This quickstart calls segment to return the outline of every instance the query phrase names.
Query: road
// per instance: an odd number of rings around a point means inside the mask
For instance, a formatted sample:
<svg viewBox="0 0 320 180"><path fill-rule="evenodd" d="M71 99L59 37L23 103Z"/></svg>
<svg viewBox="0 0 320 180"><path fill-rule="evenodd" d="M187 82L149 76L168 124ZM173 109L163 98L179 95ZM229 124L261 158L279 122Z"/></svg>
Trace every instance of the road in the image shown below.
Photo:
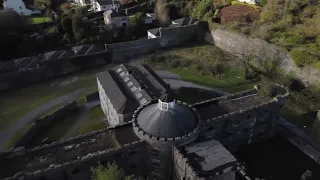
<svg viewBox="0 0 320 180"><path fill-rule="evenodd" d="M76 99L79 95L88 91L88 88L82 88L77 90L63 96L54 99L35 108L30 111L9 127L5 129L0 132L0 150L4 149L11 137L15 135L17 131L26 125L31 122L43 113L46 112L56 105L59 104L68 102Z"/></svg>

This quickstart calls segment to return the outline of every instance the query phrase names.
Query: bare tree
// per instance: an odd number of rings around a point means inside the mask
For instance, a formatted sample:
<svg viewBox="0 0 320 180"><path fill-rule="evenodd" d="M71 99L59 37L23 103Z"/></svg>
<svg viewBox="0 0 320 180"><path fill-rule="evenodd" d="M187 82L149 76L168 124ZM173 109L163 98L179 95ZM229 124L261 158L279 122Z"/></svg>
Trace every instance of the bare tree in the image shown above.
<svg viewBox="0 0 320 180"><path fill-rule="evenodd" d="M169 12L168 4L163 0L157 0L156 6L155 9L155 13L157 16L159 22L163 25L167 24L170 21Z"/></svg>

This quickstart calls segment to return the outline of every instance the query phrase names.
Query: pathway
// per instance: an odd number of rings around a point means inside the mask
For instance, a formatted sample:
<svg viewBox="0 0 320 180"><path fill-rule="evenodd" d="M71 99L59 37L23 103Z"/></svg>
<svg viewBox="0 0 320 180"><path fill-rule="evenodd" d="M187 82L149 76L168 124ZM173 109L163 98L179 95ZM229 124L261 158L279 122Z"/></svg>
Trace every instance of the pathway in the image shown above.
<svg viewBox="0 0 320 180"><path fill-rule="evenodd" d="M60 97L59 97L41 105L35 108L30 111L9 127L0 132L0 150L5 148L5 147L12 136L13 137L16 133L17 131L26 125L31 122L43 113L49 110L53 107L58 104L66 103L70 101L75 100L79 95L88 91L88 88L82 88L77 90Z"/></svg>

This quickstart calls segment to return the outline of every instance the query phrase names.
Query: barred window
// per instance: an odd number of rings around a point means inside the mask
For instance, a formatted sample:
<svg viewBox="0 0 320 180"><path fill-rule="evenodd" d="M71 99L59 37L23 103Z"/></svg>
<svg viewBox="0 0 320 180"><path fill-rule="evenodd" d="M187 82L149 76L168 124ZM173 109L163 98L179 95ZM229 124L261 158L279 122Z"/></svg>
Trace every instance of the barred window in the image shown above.
<svg viewBox="0 0 320 180"><path fill-rule="evenodd" d="M147 102L147 101L144 97L141 101L140 99L140 104L146 104Z"/></svg>
<svg viewBox="0 0 320 180"><path fill-rule="evenodd" d="M129 87L133 85L133 84L134 83L130 82L127 84Z"/></svg>
<svg viewBox="0 0 320 180"><path fill-rule="evenodd" d="M119 73L123 70L120 68L118 70L117 68L117 73Z"/></svg>
<svg viewBox="0 0 320 180"><path fill-rule="evenodd" d="M135 96L138 98L142 97L142 95L143 94L139 93Z"/></svg>
<svg viewBox="0 0 320 180"><path fill-rule="evenodd" d="M129 77L127 77L123 80L126 82L129 81Z"/></svg>
<svg viewBox="0 0 320 180"><path fill-rule="evenodd" d="M169 106L168 108L169 104L165 102L162 102L159 98L158 103L158 107L163 110L168 110L169 108Z"/></svg>
<svg viewBox="0 0 320 180"><path fill-rule="evenodd" d="M135 92L134 91L138 89L134 86L131 88L131 91Z"/></svg>
<svg viewBox="0 0 320 180"><path fill-rule="evenodd" d="M120 75L121 77L125 75L125 73L123 71Z"/></svg>

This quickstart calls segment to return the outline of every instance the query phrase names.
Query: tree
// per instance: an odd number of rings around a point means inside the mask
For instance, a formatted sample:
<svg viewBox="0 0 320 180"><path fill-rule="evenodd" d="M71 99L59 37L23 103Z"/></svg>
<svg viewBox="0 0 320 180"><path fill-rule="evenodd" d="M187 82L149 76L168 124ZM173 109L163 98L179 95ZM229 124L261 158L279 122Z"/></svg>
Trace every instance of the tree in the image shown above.
<svg viewBox="0 0 320 180"><path fill-rule="evenodd" d="M51 6L51 1L49 0L35 0L34 3L35 6L38 7L50 8Z"/></svg>
<svg viewBox="0 0 320 180"><path fill-rule="evenodd" d="M30 23L26 17L20 15L14 11L2 10L0 10L0 37L1 39L0 44L0 48L2 51L0 59L3 60L8 60L12 58L12 56L17 54L17 49L18 43L19 45L22 40L22 36L19 34L21 34L29 29L29 27Z"/></svg>
<svg viewBox="0 0 320 180"><path fill-rule="evenodd" d="M123 170L118 167L115 163L109 163L108 162L107 167L100 165L91 169L92 173L92 179L95 180L132 180L135 178L132 176L125 176L125 174Z"/></svg>
<svg viewBox="0 0 320 180"><path fill-rule="evenodd" d="M139 12L135 14L131 17L130 18L130 24L135 25L139 25L143 23L143 19L144 15L142 12Z"/></svg>
<svg viewBox="0 0 320 180"><path fill-rule="evenodd" d="M168 4L166 3L162 0L157 0L156 6L155 9L155 14L156 14L161 25L165 25L170 21L169 12Z"/></svg>

